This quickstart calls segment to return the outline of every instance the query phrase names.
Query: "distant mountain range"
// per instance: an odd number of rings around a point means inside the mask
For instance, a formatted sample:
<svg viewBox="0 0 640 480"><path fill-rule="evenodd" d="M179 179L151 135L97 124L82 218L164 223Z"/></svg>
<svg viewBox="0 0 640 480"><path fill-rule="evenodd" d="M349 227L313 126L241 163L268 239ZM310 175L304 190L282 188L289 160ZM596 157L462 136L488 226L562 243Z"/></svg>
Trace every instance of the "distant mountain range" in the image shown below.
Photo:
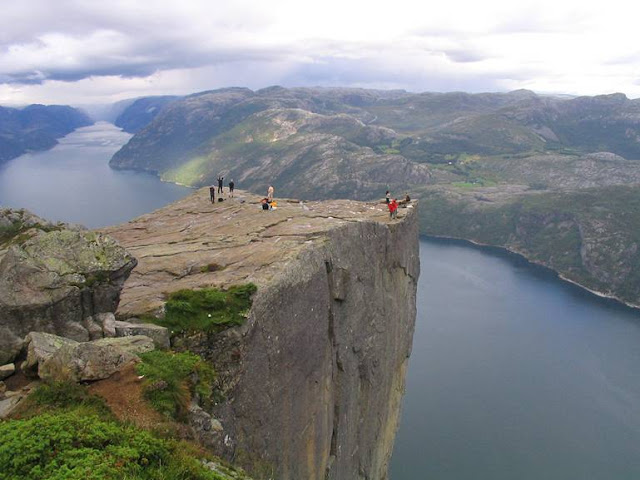
<svg viewBox="0 0 640 480"><path fill-rule="evenodd" d="M28 152L46 150L57 144L57 139L63 137L77 128L90 125L94 122L83 112L68 106L48 106L35 104L20 109L0 107L0 163L4 162Z"/></svg>
<svg viewBox="0 0 640 480"><path fill-rule="evenodd" d="M387 188L400 197L406 190L421 200L421 232L460 238L509 248L560 272L566 278L629 303L640 305L640 100L631 100L620 94L585 97L541 96L526 90L503 93L419 93L339 88L292 88L272 87L256 91L237 87L199 93L180 98L141 99L120 115L138 133L110 160L113 167L150 171L169 181L197 186L213 183L219 174L235 180L237 187L264 193L268 184L274 184L279 195L309 199L352 198L361 199L382 198Z"/></svg>

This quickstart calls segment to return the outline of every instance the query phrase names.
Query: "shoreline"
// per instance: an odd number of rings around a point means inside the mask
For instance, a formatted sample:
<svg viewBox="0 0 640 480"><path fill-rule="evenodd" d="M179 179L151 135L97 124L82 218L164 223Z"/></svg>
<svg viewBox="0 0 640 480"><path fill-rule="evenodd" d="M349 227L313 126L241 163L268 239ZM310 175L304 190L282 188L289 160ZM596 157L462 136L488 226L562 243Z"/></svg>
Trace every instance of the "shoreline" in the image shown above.
<svg viewBox="0 0 640 480"><path fill-rule="evenodd" d="M629 303L613 295L608 294L590 288L564 276L562 273L543 263L531 259L521 252L502 246L490 244L486 244L465 238L457 237L428 234L421 233L419 237L446 240L450 240L462 242L478 247L489 249L494 249L514 255L516 255L530 264L544 268L555 274L555 276L561 280L576 286L592 294L604 299L612 300L621 305L640 311L640 304Z"/></svg>

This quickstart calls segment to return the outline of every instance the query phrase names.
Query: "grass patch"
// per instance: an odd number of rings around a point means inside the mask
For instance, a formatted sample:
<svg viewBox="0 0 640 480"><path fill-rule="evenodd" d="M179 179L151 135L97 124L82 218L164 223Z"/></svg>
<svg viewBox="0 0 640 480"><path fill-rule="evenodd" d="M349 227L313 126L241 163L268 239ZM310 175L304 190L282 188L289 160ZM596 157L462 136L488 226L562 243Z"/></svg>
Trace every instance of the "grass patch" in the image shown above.
<svg viewBox="0 0 640 480"><path fill-rule="evenodd" d="M242 325L251 306L251 298L258 288L252 283L230 287L228 290L209 289L195 290L181 290L170 294L165 307L165 317L154 322L170 329L174 332L196 331L215 332L234 326Z"/></svg>
<svg viewBox="0 0 640 480"><path fill-rule="evenodd" d="M224 267L216 263L209 263L209 264L201 266L200 268L200 272L203 273L214 272L219 271L224 269Z"/></svg>
<svg viewBox="0 0 640 480"><path fill-rule="evenodd" d="M145 376L144 394L154 408L161 413L169 417L180 420L184 419L192 397L198 395L201 404L206 405L211 402L213 390L212 384L215 378L215 373L212 368L197 355L189 352L177 353L156 350L139 355L143 362L137 365L136 370L139 374Z"/></svg>

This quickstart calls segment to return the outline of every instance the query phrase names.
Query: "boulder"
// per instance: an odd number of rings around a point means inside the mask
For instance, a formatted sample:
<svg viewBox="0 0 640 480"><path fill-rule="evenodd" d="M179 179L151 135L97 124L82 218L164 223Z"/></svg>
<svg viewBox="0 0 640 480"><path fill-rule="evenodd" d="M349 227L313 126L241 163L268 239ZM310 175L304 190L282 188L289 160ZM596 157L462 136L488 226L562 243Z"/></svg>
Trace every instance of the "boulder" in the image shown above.
<svg viewBox="0 0 640 480"><path fill-rule="evenodd" d="M106 313L98 313L95 317L98 323L102 325L102 331L104 337L116 337L116 321L115 316L111 311Z"/></svg>
<svg viewBox="0 0 640 480"><path fill-rule="evenodd" d="M133 335L144 335L152 339L157 349L168 349L170 346L170 334L168 329L158 325L147 323L135 323L120 321L115 321L115 332L118 337L127 337Z"/></svg>
<svg viewBox="0 0 640 480"><path fill-rule="evenodd" d="M104 335L104 323L99 314L114 312L119 302L121 288L137 261L111 238L96 232L62 229L48 232L42 231L22 243L10 247L0 261L0 364L11 362L23 347L23 339L31 331L47 332L79 341L86 341Z"/></svg>
<svg viewBox="0 0 640 480"><path fill-rule="evenodd" d="M2 400L0 400L0 419L4 419L8 417L14 410L21 401L23 397L19 395L13 396L8 396Z"/></svg>
<svg viewBox="0 0 640 480"><path fill-rule="evenodd" d="M39 367L64 345L75 345L79 343L74 340L42 332L30 332L26 337L24 341L27 347L27 359L22 363L21 368L25 374L33 376L38 375Z"/></svg>
<svg viewBox="0 0 640 480"><path fill-rule="evenodd" d="M0 366L0 380L3 380L8 377L14 374L15 372L15 365L12 363Z"/></svg>
<svg viewBox="0 0 640 480"><path fill-rule="evenodd" d="M39 369L40 377L45 380L78 382L105 379L131 362L139 361L137 354L153 350L153 342L150 338L142 336L133 336L120 338L103 338L95 341L64 345L57 351Z"/></svg>
<svg viewBox="0 0 640 480"><path fill-rule="evenodd" d="M96 345L120 349L129 353L136 355L150 351L155 349L154 340L148 336L142 335L132 335L127 337L105 338L90 342Z"/></svg>

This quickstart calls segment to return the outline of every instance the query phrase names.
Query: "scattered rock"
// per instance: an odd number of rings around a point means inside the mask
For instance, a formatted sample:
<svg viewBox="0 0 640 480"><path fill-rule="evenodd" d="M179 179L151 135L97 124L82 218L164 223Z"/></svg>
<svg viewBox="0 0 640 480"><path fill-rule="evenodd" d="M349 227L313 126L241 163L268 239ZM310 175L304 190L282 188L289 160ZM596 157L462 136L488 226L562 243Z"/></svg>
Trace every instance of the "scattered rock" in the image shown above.
<svg viewBox="0 0 640 480"><path fill-rule="evenodd" d="M0 400L5 398L5 394L7 390L6 384L2 381L0 381Z"/></svg>
<svg viewBox="0 0 640 480"><path fill-rule="evenodd" d="M14 374L15 372L15 366L13 363L9 364L8 364L0 366L0 380L2 380Z"/></svg>
<svg viewBox="0 0 640 480"><path fill-rule="evenodd" d="M22 371L27 375L32 376L38 375L40 366L49 359L64 345L75 345L79 343L74 340L42 332L30 332L26 337L24 341L27 346L27 357L21 366Z"/></svg>
<svg viewBox="0 0 640 480"><path fill-rule="evenodd" d="M163 349L168 349L170 346L170 334L168 328L153 324L135 323L120 321L115 321L115 331L117 337L127 337L133 335L144 335L153 339L156 348Z"/></svg>

